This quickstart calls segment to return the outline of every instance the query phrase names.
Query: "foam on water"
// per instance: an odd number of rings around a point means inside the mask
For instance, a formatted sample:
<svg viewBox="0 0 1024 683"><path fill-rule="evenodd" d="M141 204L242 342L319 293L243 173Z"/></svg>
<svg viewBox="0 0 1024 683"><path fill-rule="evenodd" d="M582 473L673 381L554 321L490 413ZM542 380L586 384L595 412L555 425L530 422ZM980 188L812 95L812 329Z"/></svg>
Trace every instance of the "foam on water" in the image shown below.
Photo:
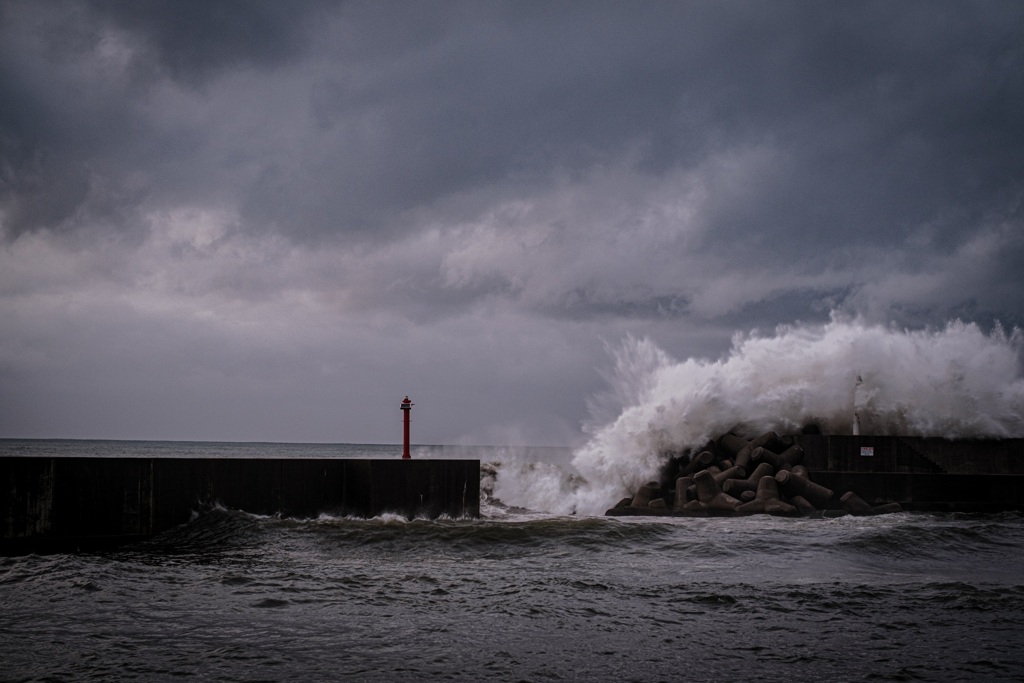
<svg viewBox="0 0 1024 683"><path fill-rule="evenodd" d="M592 405L617 406L614 418L586 425L590 440L575 452L572 465L585 480L570 486L566 473L519 467L500 470L494 492L505 503L562 513L598 514L648 480L656 478L660 466L670 454L702 446L708 440L730 430L752 436L772 429L787 434L816 423L824 433L851 434L856 413L861 434L960 437L1024 437L1024 380L1020 374L1024 334L1017 328L1008 334L999 326L987 335L975 323L949 322L944 329L908 331L835 318L827 324L783 326L771 334L736 334L728 354L717 360L691 358L678 362L648 339L627 338L615 352L608 392L595 398Z"/></svg>

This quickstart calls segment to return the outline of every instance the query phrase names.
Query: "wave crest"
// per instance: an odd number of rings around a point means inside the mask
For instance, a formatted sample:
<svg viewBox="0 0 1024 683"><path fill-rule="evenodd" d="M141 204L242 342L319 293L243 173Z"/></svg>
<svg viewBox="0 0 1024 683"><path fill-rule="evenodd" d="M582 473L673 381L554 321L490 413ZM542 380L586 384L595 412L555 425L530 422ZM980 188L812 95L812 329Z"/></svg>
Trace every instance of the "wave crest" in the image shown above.
<svg viewBox="0 0 1024 683"><path fill-rule="evenodd" d="M826 434L851 434L856 413L861 434L936 436L955 438L1024 436L1024 380L1020 379L1024 335L1017 327L1008 335L999 325L988 335L975 324L952 320L943 329L911 331L833 318L828 324L782 326L766 336L755 332L734 335L729 352L719 360L673 359L650 340L628 337L614 353L614 370L608 374L609 390L591 401L592 414L609 411L616 404L618 413L608 420L593 419L586 427L591 439L574 454L573 465L586 480L561 507L597 514L623 495L654 477L668 455L703 446L708 440L730 430L752 436L771 430L791 433L813 424Z"/></svg>

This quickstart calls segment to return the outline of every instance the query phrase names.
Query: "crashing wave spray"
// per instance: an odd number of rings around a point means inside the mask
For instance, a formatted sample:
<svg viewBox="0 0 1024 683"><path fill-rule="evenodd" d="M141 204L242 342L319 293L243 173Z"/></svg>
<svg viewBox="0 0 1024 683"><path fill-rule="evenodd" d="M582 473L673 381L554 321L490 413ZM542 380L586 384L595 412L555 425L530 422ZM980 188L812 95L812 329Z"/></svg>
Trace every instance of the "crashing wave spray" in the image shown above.
<svg viewBox="0 0 1024 683"><path fill-rule="evenodd" d="M544 500L525 499L515 504L562 513L598 514L648 480L654 479L668 456L704 445L708 440L730 430L750 436L769 430L792 434L813 423L824 433L851 434L856 420L860 434L962 437L1024 437L1024 379L1020 376L1024 334L1018 328L1008 335L1000 326L987 336L977 325L955 321L940 330L900 331L855 321L834 320L827 324L779 327L773 336L736 335L728 355L717 361L693 359L677 362L648 339L627 338L614 354L615 366L609 377L611 390L593 403L614 401L620 406L616 418L586 426L591 440L574 454L573 465L587 482L551 501L551 483L534 482L537 492L545 491ZM535 487L521 484L517 488L524 493Z"/></svg>

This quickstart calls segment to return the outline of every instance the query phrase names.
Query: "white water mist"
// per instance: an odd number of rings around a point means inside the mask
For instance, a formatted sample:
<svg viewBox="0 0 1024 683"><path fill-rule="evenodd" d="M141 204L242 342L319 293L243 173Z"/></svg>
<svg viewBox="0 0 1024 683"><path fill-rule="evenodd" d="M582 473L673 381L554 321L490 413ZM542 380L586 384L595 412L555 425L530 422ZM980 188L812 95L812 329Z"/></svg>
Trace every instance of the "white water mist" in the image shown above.
<svg viewBox="0 0 1024 683"><path fill-rule="evenodd" d="M573 465L586 481L570 493L539 471L505 489L522 495L522 500L505 502L561 513L599 514L657 474L669 454L704 445L710 439L731 430L751 436L770 430L792 433L813 422L826 434L851 434L856 418L860 434L959 437L1024 437L1024 379L1020 376L1024 335L1018 328L1009 334L999 327L987 335L975 324L954 321L941 330L904 331L853 321L834 320L828 324L779 327L772 335L735 335L730 351L720 360L689 359L677 362L648 339L627 338L614 353L614 369L609 375L609 392L595 400L595 404L618 403L619 409L615 418L586 426L591 440L574 454ZM553 489L565 495L553 501Z"/></svg>

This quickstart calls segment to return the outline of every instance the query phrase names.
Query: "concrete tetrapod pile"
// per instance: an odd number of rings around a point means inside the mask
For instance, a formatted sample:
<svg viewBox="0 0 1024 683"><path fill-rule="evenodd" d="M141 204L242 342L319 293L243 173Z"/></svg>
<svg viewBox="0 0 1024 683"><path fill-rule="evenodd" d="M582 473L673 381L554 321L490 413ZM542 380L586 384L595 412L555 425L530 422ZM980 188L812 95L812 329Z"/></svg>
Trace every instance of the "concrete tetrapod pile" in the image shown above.
<svg viewBox="0 0 1024 683"><path fill-rule="evenodd" d="M780 436L773 430L750 441L730 433L721 436L689 459L673 459L663 473L663 482L653 481L641 486L634 496L624 498L605 513L610 516L647 515L719 516L760 514L795 516L871 515L902 511L898 502L872 506L849 490L838 498L839 509L834 508L835 492L812 481L808 471L802 464L803 450L789 438Z"/></svg>

